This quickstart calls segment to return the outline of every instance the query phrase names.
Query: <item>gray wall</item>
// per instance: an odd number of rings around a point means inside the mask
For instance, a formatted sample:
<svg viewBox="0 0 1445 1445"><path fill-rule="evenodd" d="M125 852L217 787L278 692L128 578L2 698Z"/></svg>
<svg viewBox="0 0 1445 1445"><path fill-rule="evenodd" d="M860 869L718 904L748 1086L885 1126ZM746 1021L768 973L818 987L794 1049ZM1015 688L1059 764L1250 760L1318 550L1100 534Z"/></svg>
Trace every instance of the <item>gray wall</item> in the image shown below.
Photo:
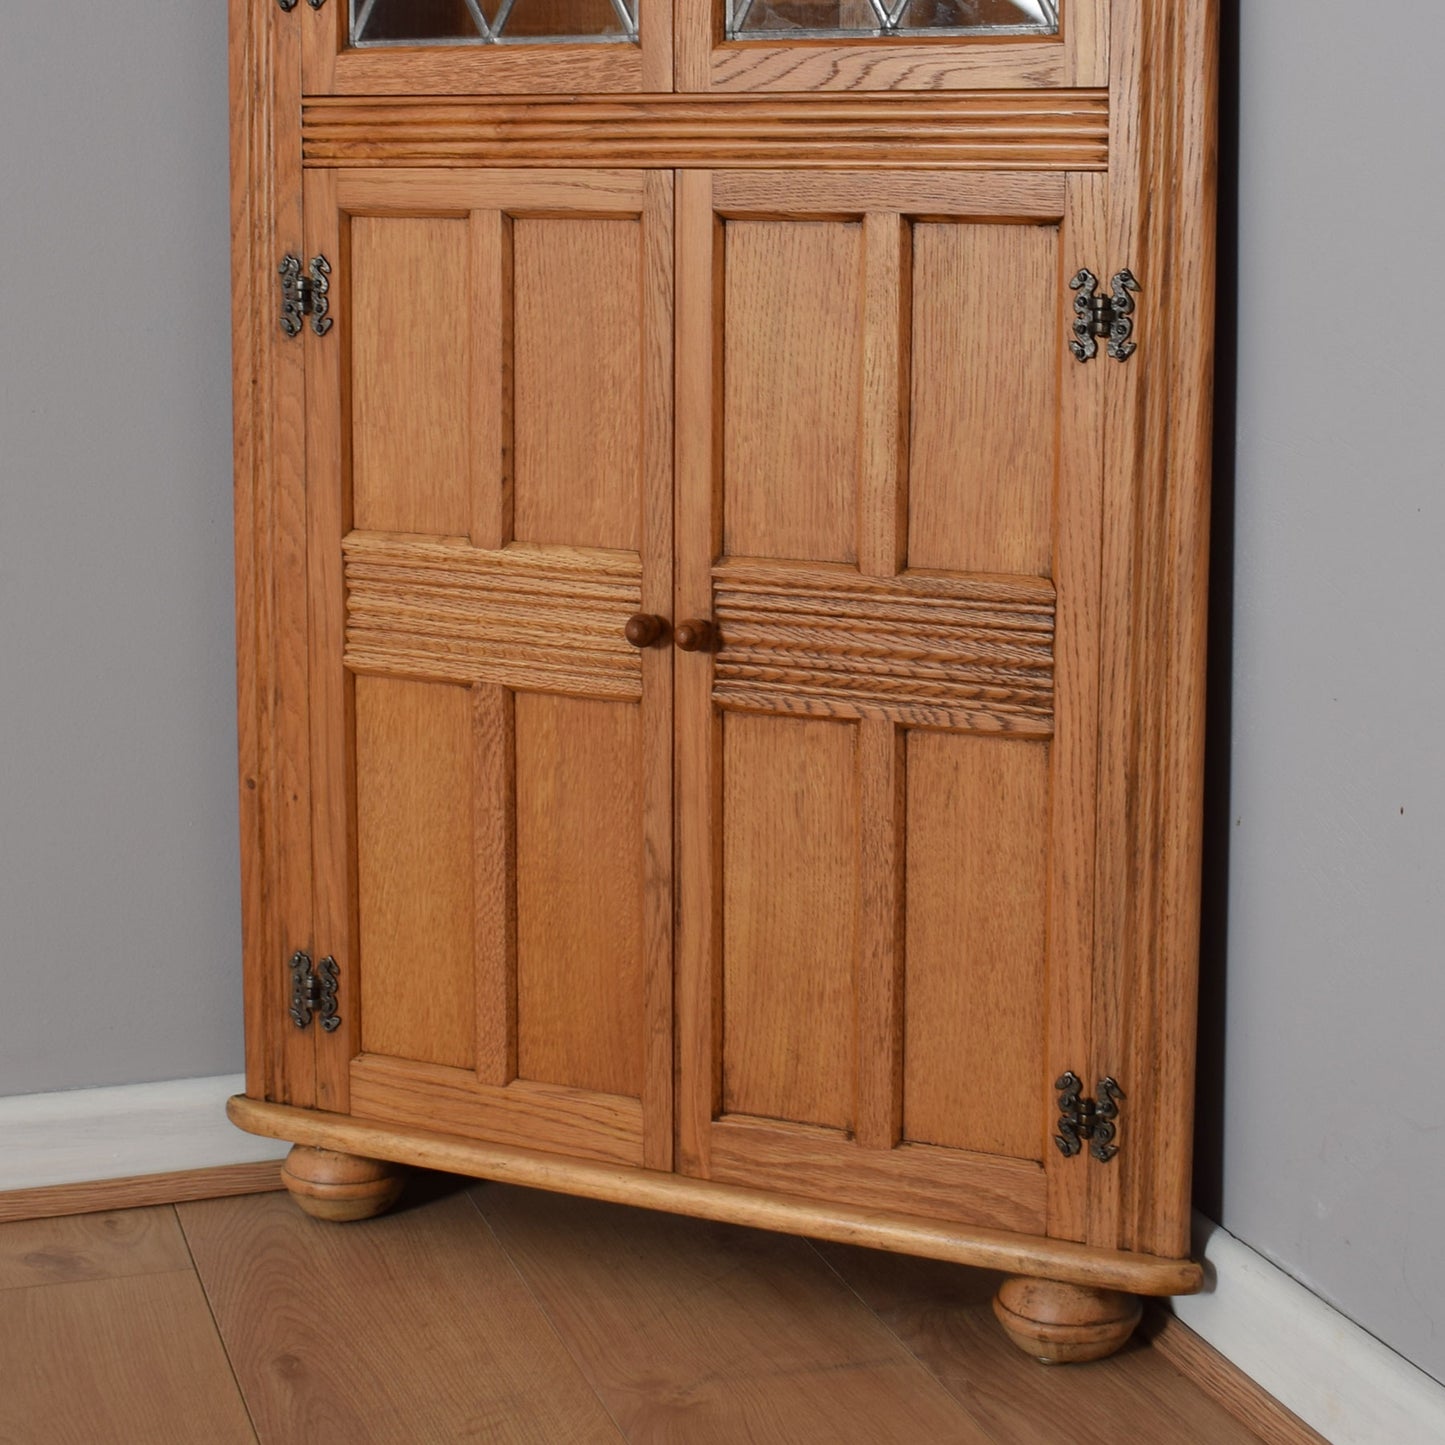
<svg viewBox="0 0 1445 1445"><path fill-rule="evenodd" d="M1445 1379L1445 1122L1441 1107L1445 1035L1445 637L1440 606L1445 512L1445 8L1399 0L1363 5L1353 0L1242 0L1240 42L1237 440L1234 449L1232 737L1228 817L1210 842L1228 850L1227 1001L1224 1005L1222 1223L1438 1378Z"/></svg>
<svg viewBox="0 0 1445 1445"><path fill-rule="evenodd" d="M1205 1105L1223 1108L1223 1133L1204 1122L1203 1199L1229 1227L1424 1367L1445 1377L1444 1133L1439 1106L1445 988L1445 766L1438 729L1445 691L1437 580L1445 547L1445 312L1442 283L1445 9L1404 1L1280 0L1246 6L1240 50L1238 413L1233 516L1226 504L1221 595L1236 603L1218 697L1212 834L1214 951L1207 1003L1228 1025L1224 1047L1206 1046ZM229 501L224 5L173 0L104 8L5 0L0 39L0 1094L225 1072L240 1068Z"/></svg>
<svg viewBox="0 0 1445 1445"><path fill-rule="evenodd" d="M218 0L157 0L113 6L6 0L0 6L0 1095L230 1072L241 1068L230 482L226 6Z"/></svg>

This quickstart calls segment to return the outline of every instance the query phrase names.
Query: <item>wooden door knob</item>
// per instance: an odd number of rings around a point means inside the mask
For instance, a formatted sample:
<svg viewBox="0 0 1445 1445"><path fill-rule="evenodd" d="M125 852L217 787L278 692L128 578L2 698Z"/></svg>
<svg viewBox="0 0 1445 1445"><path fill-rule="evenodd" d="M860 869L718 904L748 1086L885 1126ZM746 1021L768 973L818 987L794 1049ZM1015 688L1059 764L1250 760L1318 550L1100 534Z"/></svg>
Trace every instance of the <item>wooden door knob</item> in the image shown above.
<svg viewBox="0 0 1445 1445"><path fill-rule="evenodd" d="M710 651L714 649L717 639L717 634L713 623L706 620L690 619L678 624L674 632L674 639L677 647L686 652Z"/></svg>
<svg viewBox="0 0 1445 1445"><path fill-rule="evenodd" d="M624 636L631 645L639 649L644 649L657 643L667 632L666 620L658 615L639 612L628 620L624 628Z"/></svg>

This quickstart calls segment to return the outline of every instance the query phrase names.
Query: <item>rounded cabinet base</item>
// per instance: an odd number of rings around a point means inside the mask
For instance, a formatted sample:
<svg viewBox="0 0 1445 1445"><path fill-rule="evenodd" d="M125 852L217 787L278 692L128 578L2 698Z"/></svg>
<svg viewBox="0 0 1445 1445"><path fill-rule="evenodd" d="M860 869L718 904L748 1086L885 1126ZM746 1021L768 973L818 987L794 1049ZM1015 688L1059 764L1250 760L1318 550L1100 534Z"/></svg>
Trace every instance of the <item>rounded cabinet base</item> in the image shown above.
<svg viewBox="0 0 1445 1445"><path fill-rule="evenodd" d="M397 1164L328 1149L294 1144L281 1170L282 1181L296 1204L312 1217L330 1222L347 1222L370 1218L385 1212L396 1202L405 1181L405 1169Z"/></svg>
<svg viewBox="0 0 1445 1445"><path fill-rule="evenodd" d="M994 1301L994 1311L1010 1340L1027 1354L1043 1363L1077 1363L1105 1358L1124 1346L1141 1318L1142 1302L1137 1296L1113 1290L1027 1277L1011 1277L1002 1284Z"/></svg>

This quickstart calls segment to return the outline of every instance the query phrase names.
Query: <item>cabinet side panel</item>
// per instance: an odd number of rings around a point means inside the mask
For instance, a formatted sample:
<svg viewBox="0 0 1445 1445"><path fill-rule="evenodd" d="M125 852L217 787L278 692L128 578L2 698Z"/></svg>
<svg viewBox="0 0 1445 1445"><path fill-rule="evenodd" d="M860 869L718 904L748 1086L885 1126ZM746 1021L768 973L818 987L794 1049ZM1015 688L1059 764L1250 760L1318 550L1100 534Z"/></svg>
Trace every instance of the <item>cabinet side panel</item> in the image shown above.
<svg viewBox="0 0 1445 1445"><path fill-rule="evenodd" d="M355 680L357 830L363 1051L459 1067L471 1067L475 1052L473 932L472 697L464 687L362 676Z"/></svg>
<svg viewBox="0 0 1445 1445"><path fill-rule="evenodd" d="M856 561L862 362L862 225L853 221L729 221L725 224L724 441L725 549L728 554L817 560Z"/></svg>
<svg viewBox="0 0 1445 1445"><path fill-rule="evenodd" d="M1047 874L1048 743L912 731L907 744L907 868L904 1078L904 1138L1025 1159L1041 1159L1040 1079L1043 1067Z"/></svg>
<svg viewBox="0 0 1445 1445"><path fill-rule="evenodd" d="M724 719L723 1107L726 1111L851 1129L854 1112L854 983L859 895L857 726L846 723L795 720L730 713Z"/></svg>
<svg viewBox="0 0 1445 1445"><path fill-rule="evenodd" d="M562 219L516 219L512 224L514 299L515 536L522 541L639 550L642 434L638 422L642 372L641 227L639 221L579 217Z"/></svg>
<svg viewBox="0 0 1445 1445"><path fill-rule="evenodd" d="M465 535L470 528L470 346L466 315L457 313L457 298L469 296L469 225L463 219L358 216L351 221L351 395L354 525L362 529L440 535Z"/></svg>
<svg viewBox="0 0 1445 1445"><path fill-rule="evenodd" d="M1056 461L1058 228L1013 224L919 223L913 227L913 331L908 560L911 566L959 571L1049 575L1051 518Z"/></svg>
<svg viewBox="0 0 1445 1445"><path fill-rule="evenodd" d="M516 755L518 931L516 999L518 1075L524 1079L636 1098L642 1091L644 1005L642 933L644 878L640 709L638 705L520 692L515 699Z"/></svg>

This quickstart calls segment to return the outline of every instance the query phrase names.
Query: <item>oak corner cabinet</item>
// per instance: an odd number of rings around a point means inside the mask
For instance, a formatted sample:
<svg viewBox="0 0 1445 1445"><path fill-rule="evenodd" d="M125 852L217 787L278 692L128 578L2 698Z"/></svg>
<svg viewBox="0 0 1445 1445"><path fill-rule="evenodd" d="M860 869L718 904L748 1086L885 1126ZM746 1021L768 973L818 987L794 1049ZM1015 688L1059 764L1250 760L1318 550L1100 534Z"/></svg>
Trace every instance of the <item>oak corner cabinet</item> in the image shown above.
<svg viewBox="0 0 1445 1445"><path fill-rule="evenodd" d="M1095 1359L1123 1343L1146 1296L1196 1289L1188 1232L1198 910L1213 275L1214 4L1200 0L231 0L237 548L247 1081L230 1114L241 1127L294 1143L285 1178L303 1208L339 1220L385 1208L407 1163L1005 1270L998 1318L1039 1359Z"/></svg>

